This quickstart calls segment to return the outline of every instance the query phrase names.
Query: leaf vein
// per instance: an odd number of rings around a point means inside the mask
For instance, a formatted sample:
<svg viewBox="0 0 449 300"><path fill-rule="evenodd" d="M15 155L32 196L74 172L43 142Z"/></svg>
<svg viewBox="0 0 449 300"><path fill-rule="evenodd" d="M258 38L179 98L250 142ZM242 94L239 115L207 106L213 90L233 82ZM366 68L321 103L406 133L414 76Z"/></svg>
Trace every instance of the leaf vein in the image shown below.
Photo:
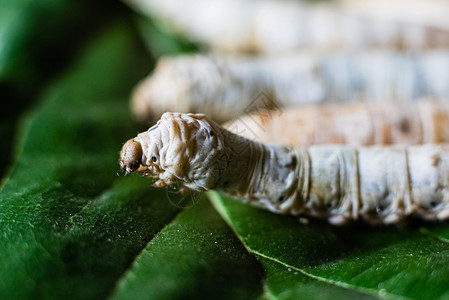
<svg viewBox="0 0 449 300"><path fill-rule="evenodd" d="M117 292L120 288L121 285L123 285L128 275L132 270L135 264L143 254L145 250L145 249L149 248L156 239L166 230L168 226L178 219L179 217L185 210L179 210L173 217L170 222L169 222L156 233L140 250L135 256L133 260L131 261L130 262L128 267L124 270L123 271L121 275L117 277L115 284L110 290L106 299L111 299Z"/></svg>
<svg viewBox="0 0 449 300"><path fill-rule="evenodd" d="M445 243L449 243L449 239L442 236L431 231L426 228L421 228L420 230L419 228L419 232L424 235L427 236L438 239L439 240Z"/></svg>
<svg viewBox="0 0 449 300"><path fill-rule="evenodd" d="M247 247L252 254L259 256L277 263L287 268L297 271L306 276L318 281L337 286L343 288L353 290L365 294L372 295L386 299L409 299L409 298L391 294L383 292L381 294L371 289L358 286L339 281L332 280L314 275L309 273L302 269L281 261L281 260L268 256L253 249Z"/></svg>

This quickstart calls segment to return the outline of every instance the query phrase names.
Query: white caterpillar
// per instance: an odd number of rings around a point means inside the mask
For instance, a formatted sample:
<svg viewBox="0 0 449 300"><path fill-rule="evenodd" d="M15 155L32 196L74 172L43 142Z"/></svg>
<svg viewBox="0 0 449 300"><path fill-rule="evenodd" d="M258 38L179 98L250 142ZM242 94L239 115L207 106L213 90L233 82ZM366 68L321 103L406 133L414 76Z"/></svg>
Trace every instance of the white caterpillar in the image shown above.
<svg viewBox="0 0 449 300"><path fill-rule="evenodd" d="M133 113L141 120L153 123L166 111L191 112L205 113L212 119L221 123L253 108L258 95L263 91L277 106L290 106L324 102L351 101L366 99L372 101L394 100L398 102L405 102L427 96L443 99L449 99L449 52L443 51L415 54L390 53L374 51L356 55L341 53L321 55L309 53L274 57L237 57L218 55L192 55L161 59L152 74L140 83L135 90L131 104Z"/></svg>
<svg viewBox="0 0 449 300"><path fill-rule="evenodd" d="M160 178L154 185L160 187L181 181L188 189L199 191L215 189L253 205L278 213L295 215L304 214L328 219L332 224L343 224L349 221L360 219L373 223L396 223L411 215L433 220L442 220L449 217L449 145L425 145L406 147L379 147L356 148L348 146L331 146L293 147L264 145L233 134L201 114L165 113L155 126L125 143L121 152L120 166L128 173L138 171L147 176Z"/></svg>
<svg viewBox="0 0 449 300"><path fill-rule="evenodd" d="M336 103L284 108L280 110L267 110L261 109L249 114L239 116L221 126L244 137L263 143L291 144L298 145L335 144L345 144L354 146L380 144L400 144L407 145L431 143L449 143L449 101L440 101L424 100L411 103L399 102L372 102Z"/></svg>
<svg viewBox="0 0 449 300"><path fill-rule="evenodd" d="M449 6L446 1L415 0L353 1L332 1L325 3L312 4L301 1L276 0L128 0L129 4L145 14L155 17L179 33L212 49L226 52L277 53L307 48L324 49L354 49L380 47L421 50L431 47L447 47L449 42L448 34L449 28Z"/></svg>

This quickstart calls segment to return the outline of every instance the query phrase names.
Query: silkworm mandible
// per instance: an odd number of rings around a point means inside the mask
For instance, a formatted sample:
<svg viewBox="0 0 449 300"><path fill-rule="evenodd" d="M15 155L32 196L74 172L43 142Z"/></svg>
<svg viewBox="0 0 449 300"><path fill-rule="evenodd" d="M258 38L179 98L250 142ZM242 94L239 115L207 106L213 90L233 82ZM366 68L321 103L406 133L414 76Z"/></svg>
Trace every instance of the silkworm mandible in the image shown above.
<svg viewBox="0 0 449 300"><path fill-rule="evenodd" d="M136 170L136 162L140 163L139 172L143 175L160 178L154 186L160 187L181 181L187 188L198 191L215 189L248 203L278 213L295 215L304 214L328 219L332 224L343 224L349 221L360 219L373 223L396 223L411 215L433 220L441 220L449 217L449 145L422 145L406 147L397 146L393 147L378 146L374 147L327 146L297 147L265 145L231 133L201 114L164 113L157 124L125 144L124 148L141 146L142 151L122 150L121 165L128 173Z"/></svg>

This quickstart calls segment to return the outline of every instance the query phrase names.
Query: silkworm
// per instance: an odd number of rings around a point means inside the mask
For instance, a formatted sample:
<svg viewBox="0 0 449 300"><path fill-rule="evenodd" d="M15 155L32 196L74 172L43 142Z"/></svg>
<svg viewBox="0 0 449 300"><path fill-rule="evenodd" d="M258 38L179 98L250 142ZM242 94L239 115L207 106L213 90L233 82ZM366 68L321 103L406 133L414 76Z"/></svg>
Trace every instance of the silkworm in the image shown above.
<svg viewBox="0 0 449 300"><path fill-rule="evenodd" d="M165 113L153 127L125 143L122 150L120 164L126 173L137 171L146 176L159 178L155 186L160 187L179 182L189 189L199 191L215 189L242 201L277 213L325 218L332 224L341 224L360 219L372 223L396 223L412 215L431 220L446 220L449 215L449 144L433 144L404 147L380 146L360 148L331 145L304 147L265 145L234 134L200 114Z"/></svg>
<svg viewBox="0 0 449 300"><path fill-rule="evenodd" d="M449 23L447 17L449 13L449 5L444 1L378 1L342 1L314 4L295 1L264 0L260 1L243 0L126 0L129 4L144 14L158 18L164 25L183 35L212 49L222 52L278 53L307 48L326 49L356 49L372 47L409 48L416 50L432 47L448 47Z"/></svg>
<svg viewBox="0 0 449 300"><path fill-rule="evenodd" d="M270 57L257 57L214 55L191 55L166 58L160 61L153 72L137 86L133 94L131 104L133 113L141 120L153 124L165 111L194 112L204 113L214 120L220 123L231 119L238 115L267 104L278 106L295 106L313 103L368 100L373 101L393 100L403 102L428 96L438 99L449 99L449 51L439 51L417 54L392 53L372 51L355 55L345 53L327 54L308 53Z"/></svg>
<svg viewBox="0 0 449 300"><path fill-rule="evenodd" d="M326 104L284 108L279 111L262 109L252 113L237 117L222 126L242 136L264 143L293 144L297 145L332 144L366 145L379 144L399 144L408 145L430 143L449 143L449 102L425 100L408 103L380 102L375 103L369 102L346 103L340 104Z"/></svg>

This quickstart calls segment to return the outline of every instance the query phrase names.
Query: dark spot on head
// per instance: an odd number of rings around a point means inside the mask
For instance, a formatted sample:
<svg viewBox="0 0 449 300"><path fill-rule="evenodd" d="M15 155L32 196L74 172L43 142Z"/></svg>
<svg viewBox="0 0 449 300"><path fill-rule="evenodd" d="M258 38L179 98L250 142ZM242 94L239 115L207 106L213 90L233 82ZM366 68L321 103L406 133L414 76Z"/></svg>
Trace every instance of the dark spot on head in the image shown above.
<svg viewBox="0 0 449 300"><path fill-rule="evenodd" d="M439 203L435 201L431 201L430 204L431 207L433 208L437 206L438 204Z"/></svg>
<svg viewBox="0 0 449 300"><path fill-rule="evenodd" d="M154 156L152 156L152 162L155 163L157 162L157 158Z"/></svg>
<svg viewBox="0 0 449 300"><path fill-rule="evenodd" d="M284 200L284 196L280 196L278 199L279 202L282 202Z"/></svg>
<svg viewBox="0 0 449 300"><path fill-rule="evenodd" d="M441 157L437 154L435 154L431 156L431 158L432 166L436 167L437 166L441 163Z"/></svg>
<svg viewBox="0 0 449 300"><path fill-rule="evenodd" d="M291 159L291 161L285 165L287 167L292 169L296 168L297 164L297 158L296 156L292 156Z"/></svg>
<svg viewBox="0 0 449 300"><path fill-rule="evenodd" d="M406 118L401 118L400 122L399 123L399 128L401 132L406 134L410 132L411 126L411 125L408 119Z"/></svg>
<svg viewBox="0 0 449 300"><path fill-rule="evenodd" d="M214 132L212 131L209 132L210 136L214 136Z"/></svg>
<svg viewBox="0 0 449 300"><path fill-rule="evenodd" d="M385 206L384 205L379 203L376 207L376 212L377 212L379 213L384 211L385 210Z"/></svg>

